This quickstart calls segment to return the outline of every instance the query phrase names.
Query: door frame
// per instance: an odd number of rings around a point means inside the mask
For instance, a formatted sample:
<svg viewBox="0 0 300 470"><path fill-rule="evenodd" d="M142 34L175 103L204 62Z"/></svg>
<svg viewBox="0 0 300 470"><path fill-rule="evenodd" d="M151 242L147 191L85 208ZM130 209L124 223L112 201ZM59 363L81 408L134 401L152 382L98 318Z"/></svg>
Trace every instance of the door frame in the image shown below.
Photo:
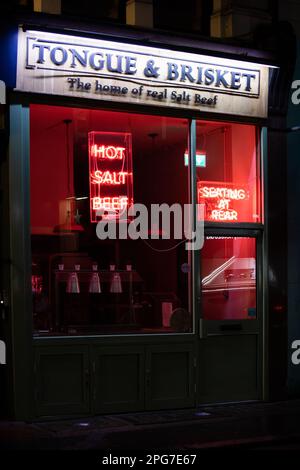
<svg viewBox="0 0 300 470"><path fill-rule="evenodd" d="M258 224L248 223L243 223L231 224L225 223L221 225L217 223L205 223L204 228L204 237L207 235L230 236L234 233L236 236L255 237L257 241L256 251L257 253L256 268L257 302L257 314L259 323L258 346L258 392L259 400L267 400L269 396L268 377L268 346L269 342L268 329L269 320L268 309L268 242L267 244L268 226L267 222L268 216L268 201L267 197L268 179L268 137L267 128L257 124L257 150L258 158L257 167L260 173L260 188L262 223ZM200 384L200 375L199 371L201 362L200 351L200 344L203 324L202 323L201 290L201 250L192 252L193 274L193 280L194 325L197 342L197 375L196 379L197 401L196 406L203 404L199 395L201 389ZM191 121L191 139L195 144L191 149L191 161L195 161L196 145L196 120ZM194 193L196 196L196 170L195 165L191 165L191 180L194 187ZM195 195L192 201L196 201Z"/></svg>
<svg viewBox="0 0 300 470"><path fill-rule="evenodd" d="M10 315L12 355L8 360L12 371L12 389L13 401L12 405L14 418L19 420L26 419L33 415L32 404L33 382L33 352L31 302L31 254L30 231L28 227L30 219L30 174L29 143L30 139L29 116L29 107L21 104L10 104L9 170L9 233L10 247L9 251L10 273Z"/></svg>

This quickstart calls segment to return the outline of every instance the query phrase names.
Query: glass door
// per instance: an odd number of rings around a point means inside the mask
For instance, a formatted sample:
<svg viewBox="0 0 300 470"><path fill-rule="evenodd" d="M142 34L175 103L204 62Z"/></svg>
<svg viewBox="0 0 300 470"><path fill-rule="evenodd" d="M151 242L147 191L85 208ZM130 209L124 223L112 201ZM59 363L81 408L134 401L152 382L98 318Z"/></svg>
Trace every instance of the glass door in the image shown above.
<svg viewBox="0 0 300 470"><path fill-rule="evenodd" d="M261 278L261 245L258 233L236 231L232 235L207 234L201 254L201 286L200 309L201 313L199 333L199 352L201 366L199 370L199 393L198 397L200 402L220 402L250 400L256 400L260 398L261 392L261 361L262 357L261 346L262 303L260 290Z"/></svg>
<svg viewBox="0 0 300 470"><path fill-rule="evenodd" d="M230 402L259 399L261 395L262 331L262 314L261 275L262 268L261 241L263 230L260 177L260 158L258 132L255 126L242 124L214 122L196 122L196 181L197 203L202 204L204 212L205 230L204 244L199 253L198 264L198 282L199 296L197 308L199 319L199 360L197 389L199 403Z"/></svg>
<svg viewBox="0 0 300 470"><path fill-rule="evenodd" d="M203 321L217 321L223 323L223 330L230 329L224 322L232 321L238 326L241 321L250 320L257 320L257 293L256 284L257 258L256 239L253 237L229 236L206 236L201 258L202 314Z"/></svg>

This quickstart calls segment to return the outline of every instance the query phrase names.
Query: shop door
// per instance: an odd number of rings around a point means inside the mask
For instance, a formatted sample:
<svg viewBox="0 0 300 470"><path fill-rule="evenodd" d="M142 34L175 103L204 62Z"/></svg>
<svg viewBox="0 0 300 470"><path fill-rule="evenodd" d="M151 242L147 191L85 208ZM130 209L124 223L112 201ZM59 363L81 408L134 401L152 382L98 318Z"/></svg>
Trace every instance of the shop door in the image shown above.
<svg viewBox="0 0 300 470"><path fill-rule="evenodd" d="M250 400L258 400L261 396L261 320L262 314L260 288L261 277L260 273L261 269L260 242L259 234L254 235L253 231L248 233L242 233L238 231L224 236L218 232L206 234L204 246L200 253L200 270L201 282L199 336L198 403L231 402Z"/></svg>

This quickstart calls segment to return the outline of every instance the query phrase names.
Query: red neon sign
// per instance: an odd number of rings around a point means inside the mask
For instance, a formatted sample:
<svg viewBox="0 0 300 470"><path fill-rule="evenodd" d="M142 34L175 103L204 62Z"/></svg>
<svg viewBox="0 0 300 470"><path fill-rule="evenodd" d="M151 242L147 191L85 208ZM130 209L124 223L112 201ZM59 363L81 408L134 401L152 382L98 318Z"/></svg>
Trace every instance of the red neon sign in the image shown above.
<svg viewBox="0 0 300 470"><path fill-rule="evenodd" d="M204 213L204 220L214 222L238 222L242 220L244 214L249 197L249 192L246 186L231 184L233 183L211 182L205 182L201 181L197 183L198 203L200 204L204 204L205 208Z"/></svg>
<svg viewBox="0 0 300 470"><path fill-rule="evenodd" d="M97 222L102 218L119 219L123 211L133 204L133 186L131 133L117 133L95 132L89 132L89 160L90 182L90 214L91 222Z"/></svg>
<svg viewBox="0 0 300 470"><path fill-rule="evenodd" d="M108 170L104 171L96 170L93 175L91 175L92 180L93 178L93 183L115 185L122 185L126 183L127 178L129 174L130 173L121 171L122 172L112 172Z"/></svg>
<svg viewBox="0 0 300 470"><path fill-rule="evenodd" d="M93 144L95 145L91 145L91 155L98 158L105 159L116 160L114 159L123 160L125 157L125 147L116 147L111 145L109 146L101 145Z"/></svg>
<svg viewBox="0 0 300 470"><path fill-rule="evenodd" d="M96 211L102 209L109 211L112 210L121 211L127 208L128 206L128 197L126 196L119 196L113 197L107 196L109 197L94 197L92 201L92 208Z"/></svg>

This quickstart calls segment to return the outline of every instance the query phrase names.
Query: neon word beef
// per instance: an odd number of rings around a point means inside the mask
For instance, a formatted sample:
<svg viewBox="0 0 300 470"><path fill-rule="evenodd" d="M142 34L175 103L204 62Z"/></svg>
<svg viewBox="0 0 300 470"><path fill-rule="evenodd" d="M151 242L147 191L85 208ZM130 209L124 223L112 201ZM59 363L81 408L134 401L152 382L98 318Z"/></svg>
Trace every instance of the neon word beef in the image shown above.
<svg viewBox="0 0 300 470"><path fill-rule="evenodd" d="M92 204L93 210L97 210L118 211L123 210L127 208L128 206L128 197L126 196L120 196L112 197L109 196L105 197L94 197L92 200Z"/></svg>

